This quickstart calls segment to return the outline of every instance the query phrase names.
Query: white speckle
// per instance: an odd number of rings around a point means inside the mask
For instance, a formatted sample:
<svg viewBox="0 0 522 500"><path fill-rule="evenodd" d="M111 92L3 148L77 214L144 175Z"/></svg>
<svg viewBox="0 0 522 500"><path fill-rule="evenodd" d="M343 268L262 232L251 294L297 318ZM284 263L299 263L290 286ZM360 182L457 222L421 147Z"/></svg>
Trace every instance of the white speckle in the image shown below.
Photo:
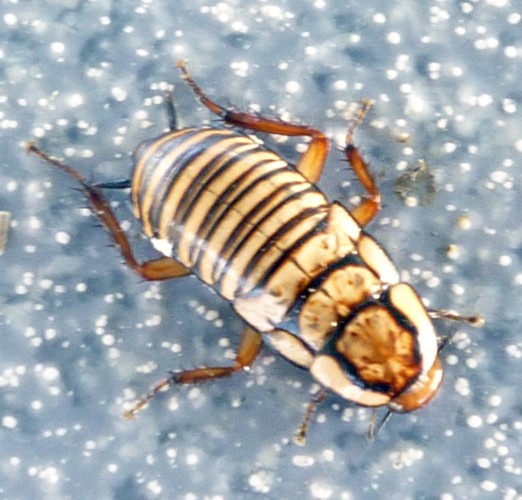
<svg viewBox="0 0 522 500"><path fill-rule="evenodd" d="M325 462L333 462L335 459L335 453L334 451L330 449L327 449L323 451L321 455Z"/></svg>
<svg viewBox="0 0 522 500"><path fill-rule="evenodd" d="M120 102L121 102L127 99L128 94L126 90L120 87L116 86L115 86L111 88L111 93L114 98L115 99Z"/></svg>
<svg viewBox="0 0 522 500"><path fill-rule="evenodd" d="M485 480L480 483L480 487L484 490L490 492L492 492L496 490L497 488L497 484L494 482L489 480Z"/></svg>
<svg viewBox="0 0 522 500"><path fill-rule="evenodd" d="M114 345L115 341L116 340L114 336L109 334L107 334L102 336L102 343L107 346L110 346Z"/></svg>
<svg viewBox="0 0 522 500"><path fill-rule="evenodd" d="M414 94L408 96L407 105L407 109L409 113L416 113L418 114L423 112L425 108L424 100L419 96Z"/></svg>
<svg viewBox="0 0 522 500"><path fill-rule="evenodd" d="M186 461L187 465L193 466L198 464L199 462L199 458L197 454L193 453L189 453L186 458Z"/></svg>
<svg viewBox="0 0 522 500"><path fill-rule="evenodd" d="M147 488L155 495L159 495L161 493L162 489L162 488L158 482L157 480L152 480L147 484Z"/></svg>
<svg viewBox="0 0 522 500"><path fill-rule="evenodd" d="M75 108L83 105L84 104L84 100L82 95L80 94L72 94L67 100L68 105L72 108Z"/></svg>
<svg viewBox="0 0 522 500"><path fill-rule="evenodd" d="M510 256L506 255L501 255L499 258L499 264L503 266L508 266L512 264L512 259Z"/></svg>
<svg viewBox="0 0 522 500"><path fill-rule="evenodd" d="M59 480L59 476L56 468L54 467L48 467L38 472L38 478L43 479L52 484L57 484Z"/></svg>
<svg viewBox="0 0 522 500"><path fill-rule="evenodd" d="M150 318L147 318L145 321L145 325L148 327L152 327L160 325L162 321L161 315L155 315Z"/></svg>
<svg viewBox="0 0 522 500"><path fill-rule="evenodd" d="M373 21L377 24L382 24L386 23L386 16L382 13L375 13L373 17Z"/></svg>
<svg viewBox="0 0 522 500"><path fill-rule="evenodd" d="M387 35L387 39L390 44L394 44L395 45L401 43L401 37L400 33L394 32L392 32Z"/></svg>
<svg viewBox="0 0 522 500"><path fill-rule="evenodd" d="M503 7L507 5L508 4L508 0L485 0L485 3L497 7Z"/></svg>
<svg viewBox="0 0 522 500"><path fill-rule="evenodd" d="M515 142L515 148L518 152L522 152L522 139L520 139Z"/></svg>
<svg viewBox="0 0 522 500"><path fill-rule="evenodd" d="M310 489L311 497L323 500L326 500L332 497L333 493L333 489L329 486L322 484L319 482L315 482L310 485Z"/></svg>
<svg viewBox="0 0 522 500"><path fill-rule="evenodd" d="M481 457L477 459L477 464L480 468L485 469L486 469L490 468L491 464L491 461L488 459L484 457Z"/></svg>
<svg viewBox="0 0 522 500"><path fill-rule="evenodd" d="M493 395L489 398L488 402L490 406L494 407L498 407L502 403L502 399L501 396L497 395Z"/></svg>
<svg viewBox="0 0 522 500"><path fill-rule="evenodd" d="M483 107L485 107L493 103L493 99L491 95L487 94L480 94L482 95L478 96L477 102L478 106Z"/></svg>
<svg viewBox="0 0 522 500"><path fill-rule="evenodd" d="M48 381L53 381L57 379L59 375L59 370L54 367L47 367L42 370L41 374L44 379Z"/></svg>
<svg viewBox="0 0 522 500"><path fill-rule="evenodd" d="M308 455L294 455L292 459L293 466L294 465L300 467L308 467L312 466L315 462L315 460L312 456Z"/></svg>
<svg viewBox="0 0 522 500"><path fill-rule="evenodd" d="M52 43L51 44L51 51L57 54L62 54L65 50L65 46L63 43L59 42L54 42Z"/></svg>
<svg viewBox="0 0 522 500"><path fill-rule="evenodd" d="M467 419L467 423L469 427L473 428L477 428L482 426L483 420L481 419L483 418L478 415L470 415Z"/></svg>
<svg viewBox="0 0 522 500"><path fill-rule="evenodd" d="M514 358L518 359L522 358L522 353L521 349L518 346L511 344L505 347L505 349L508 355Z"/></svg>
<svg viewBox="0 0 522 500"><path fill-rule="evenodd" d="M463 396L468 396L470 393L470 387L469 382L467 379L460 377L455 382L454 387L456 391L456 392Z"/></svg>
<svg viewBox="0 0 522 500"><path fill-rule="evenodd" d="M272 474L267 471L259 471L249 476L248 482L252 489L256 492L265 494L270 492L273 481Z"/></svg>
<svg viewBox="0 0 522 500"><path fill-rule="evenodd" d="M113 463L111 463L107 465L107 471L111 473L115 473L117 472L119 468L117 464Z"/></svg>
<svg viewBox="0 0 522 500"><path fill-rule="evenodd" d="M496 170L491 173L490 174L489 176L492 181L500 184L504 183L507 179L508 178L508 174L504 171L500 170Z"/></svg>
<svg viewBox="0 0 522 500"><path fill-rule="evenodd" d="M450 153L454 152L457 148L457 144L449 142L448 142L443 145L444 150L446 153Z"/></svg>
<svg viewBox="0 0 522 500"><path fill-rule="evenodd" d="M235 75L243 78L247 76L249 72L249 65L248 61L235 61L230 64L231 69L233 70Z"/></svg>
<svg viewBox="0 0 522 500"><path fill-rule="evenodd" d="M407 196L404 200L405 205L409 207L414 207L418 205L418 199L414 196Z"/></svg>
<svg viewBox="0 0 522 500"><path fill-rule="evenodd" d="M515 100L508 98L504 98L502 101L502 108L504 112L511 114L516 112L517 110L517 104Z"/></svg>
<svg viewBox="0 0 522 500"><path fill-rule="evenodd" d="M15 417L11 416L7 415L9 416L4 416L2 419L2 425L7 428L12 429L16 427L17 425L17 420Z"/></svg>
<svg viewBox="0 0 522 500"><path fill-rule="evenodd" d="M56 329L52 328L48 328L47 330L46 328L44 335L44 339L48 341L52 340L57 337L57 333Z"/></svg>
<svg viewBox="0 0 522 500"><path fill-rule="evenodd" d="M516 47L512 46L508 46L503 49L504 51L504 55L509 58L514 58L518 57L518 51Z"/></svg>
<svg viewBox="0 0 522 500"><path fill-rule="evenodd" d="M333 83L333 86L334 90L341 91L347 90L348 86L346 80L338 80ZM346 107L346 101L339 101L342 103L343 109ZM338 104L335 105L340 109Z"/></svg>
<svg viewBox="0 0 522 500"><path fill-rule="evenodd" d="M204 315L204 319L208 321L212 321L216 320L219 316L219 315L218 311L214 310L207 310Z"/></svg>
<svg viewBox="0 0 522 500"><path fill-rule="evenodd" d="M297 93L300 89L300 84L296 81L288 81L285 86L285 89L288 93L293 94Z"/></svg>
<svg viewBox="0 0 522 500"><path fill-rule="evenodd" d="M281 8L275 5L269 5L262 8L262 11L266 16L274 18L281 18L283 13Z"/></svg>
<svg viewBox="0 0 522 500"><path fill-rule="evenodd" d="M3 16L4 23L9 26L13 26L17 24L18 20L17 16L15 14L11 13L8 13Z"/></svg>
<svg viewBox="0 0 522 500"><path fill-rule="evenodd" d="M59 231L55 236L55 242L56 240L59 244L66 245L70 243L70 239L71 239L69 234L63 231Z"/></svg>

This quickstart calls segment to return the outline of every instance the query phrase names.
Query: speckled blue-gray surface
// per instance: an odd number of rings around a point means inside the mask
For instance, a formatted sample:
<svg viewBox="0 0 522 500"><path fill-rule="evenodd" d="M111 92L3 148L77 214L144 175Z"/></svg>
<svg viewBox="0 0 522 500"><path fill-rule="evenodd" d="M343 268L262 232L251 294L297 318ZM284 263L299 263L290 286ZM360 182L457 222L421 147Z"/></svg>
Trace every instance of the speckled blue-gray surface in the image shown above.
<svg viewBox="0 0 522 500"><path fill-rule="evenodd" d="M1 133L0 208L13 214L0 274L0 495L2 499L48 498L181 499L278 498L407 499L522 498L522 343L521 334L522 294L520 165L522 160L522 59L520 3L507 0L364 2L342 0L109 1L0 1L0 127ZM356 139L372 165L384 195L384 210L370 228L430 305L485 315L488 324L482 330L438 321L439 333L455 335L443 354L447 377L435 401L417 413L393 418L372 444L365 437L370 413L333 398L324 402L311 426L307 447L297 447L291 440L310 395L310 376L265 351L252 370L229 379L163 394L133 422L122 419L122 408L170 370L216 363L231 355L242 326L227 305L193 278L157 284L143 283L124 266L68 178L24 153L24 140L34 140L50 153L64 158L93 180L124 178L131 170L130 152L142 140L158 134L167 125L161 95L171 83L184 124L198 124L211 118L183 85L173 63L179 57L188 59L193 74L212 97L319 127L342 140L352 102L371 97L376 102ZM400 171L415 167L422 158L434 176L438 191L426 207L393 194ZM347 202L361 191L334 150L322 186L329 196ZM125 193L111 192L110 196L142 258L153 255L132 216ZM286 156L296 158L298 141L279 145Z"/></svg>

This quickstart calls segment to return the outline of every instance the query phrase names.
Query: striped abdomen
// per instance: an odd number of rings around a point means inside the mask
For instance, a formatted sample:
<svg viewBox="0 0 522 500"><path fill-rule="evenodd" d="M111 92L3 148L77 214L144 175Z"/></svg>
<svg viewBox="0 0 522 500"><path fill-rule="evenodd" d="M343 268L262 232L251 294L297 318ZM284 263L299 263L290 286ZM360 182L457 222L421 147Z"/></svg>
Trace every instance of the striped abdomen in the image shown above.
<svg viewBox="0 0 522 500"><path fill-rule="evenodd" d="M132 199L136 215L142 219L145 232L161 252L179 261L227 299L231 301L256 289L283 263L290 249L312 235L316 228L326 217L329 205L323 194L291 166L274 153L261 146L249 137L227 129L201 128L190 128L169 133L142 144L136 152L136 164L132 186Z"/></svg>
<svg viewBox="0 0 522 500"><path fill-rule="evenodd" d="M236 311L257 330L267 333L286 321L289 330L300 330L302 335L311 328L323 341L339 308L361 301L381 282L393 283L396 279L372 264L383 260L373 257L383 252L373 239L363 234L359 226L346 209L336 203L330 204L322 193L291 165L247 136L228 129L202 128L189 128L165 134L143 143L136 152L136 163L132 186L132 199L136 216L142 219L145 232L159 251L183 264L232 303ZM395 274L395 269L385 256L384 267ZM354 262L343 261L344 257L362 254ZM335 285L340 280L344 283L355 282L348 287ZM309 297L305 304L300 306L304 296ZM291 312L297 309L299 319Z"/></svg>

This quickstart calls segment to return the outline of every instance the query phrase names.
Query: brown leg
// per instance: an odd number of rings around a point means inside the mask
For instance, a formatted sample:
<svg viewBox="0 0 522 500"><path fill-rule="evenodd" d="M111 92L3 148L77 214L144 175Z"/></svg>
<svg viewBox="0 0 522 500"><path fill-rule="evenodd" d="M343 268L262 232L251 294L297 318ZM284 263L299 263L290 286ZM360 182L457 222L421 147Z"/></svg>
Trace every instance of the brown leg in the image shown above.
<svg viewBox="0 0 522 500"><path fill-rule="evenodd" d="M362 227L366 226L377 214L380 210L381 206L381 198L380 193L369 167L358 150L353 144L353 134L366 115L371 105L371 101L365 99L355 119L347 131L346 138L345 154L351 166L359 181L368 194L358 206L351 210L352 215Z"/></svg>
<svg viewBox="0 0 522 500"><path fill-rule="evenodd" d="M485 321L484 317L480 315L470 316L464 316L454 313L450 311L440 310L429 310L428 313L429 316L434 319L444 319L461 322L465 322L471 326L479 328L483 327L485 325Z"/></svg>
<svg viewBox="0 0 522 500"><path fill-rule="evenodd" d="M229 366L209 367L187 370L173 374L169 377L160 381L144 397L133 404L131 408L124 413L124 417L130 419L135 417L148 403L158 393L172 385L183 384L188 384L205 381L213 379L227 377L238 371L248 368L254 361L261 350L262 344L261 334L249 327L245 327L243 331L234 364Z"/></svg>
<svg viewBox="0 0 522 500"><path fill-rule="evenodd" d="M108 230L111 237L120 250L126 264L143 278L147 280L158 280L169 279L190 274L189 270L171 258L163 257L142 263L137 262L133 254L132 249L128 240L118 221L103 196L101 190L88 184L83 176L73 168L49 156L32 143L27 143L26 148L28 152L36 155L48 163L59 168L79 183L82 187L83 192L90 204L93 212Z"/></svg>
<svg viewBox="0 0 522 500"><path fill-rule="evenodd" d="M184 78L202 104L229 124L251 130L266 133L287 136L306 136L312 138L308 148L301 158L296 168L313 184L320 179L329 151L329 139L319 130L306 126L301 126L263 117L256 114L227 109L209 99L191 76L184 61L180 60L177 65L183 73Z"/></svg>
<svg viewBox="0 0 522 500"><path fill-rule="evenodd" d="M305 414L302 420L294 437L294 443L300 446L304 446L306 443L306 439L311 419L315 412L319 404L320 404L325 400L327 396L327 392L324 388L320 388L313 396L307 406Z"/></svg>

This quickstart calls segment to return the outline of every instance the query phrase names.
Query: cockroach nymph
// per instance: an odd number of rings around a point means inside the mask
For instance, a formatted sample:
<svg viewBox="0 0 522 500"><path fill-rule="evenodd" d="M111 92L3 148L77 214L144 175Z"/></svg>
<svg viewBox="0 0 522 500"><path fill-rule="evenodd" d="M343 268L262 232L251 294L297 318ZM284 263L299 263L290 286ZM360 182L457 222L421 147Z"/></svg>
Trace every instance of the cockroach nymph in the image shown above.
<svg viewBox="0 0 522 500"><path fill-rule="evenodd" d="M443 372L433 318L446 318L479 325L481 317L464 317L445 311L427 309L412 286L401 281L397 269L381 246L364 230L381 208L381 195L365 160L352 142L354 132L367 113L371 103L365 100L347 132L344 153L367 196L350 211L336 201L332 202L316 187L329 153L329 140L320 130L223 107L207 97L189 73L183 60L176 64L200 102L225 122L223 126L177 128L173 104L169 99L170 131L140 144L134 152L134 170L130 182L121 184L130 187L134 214L141 221L145 235L163 256L140 264L135 258L130 244L101 190L116 184L90 184L77 170L51 157L30 142L26 149L65 172L79 184L95 215L108 230L128 266L146 280L179 278L192 273L226 299L246 324L232 365L180 371L159 382L150 392L125 413L129 418L137 414L157 393L170 385L187 384L231 375L253 364L264 342L295 365L307 370L320 387L311 402L295 439L303 443L309 421L316 405L331 393L364 407L387 407L389 412L409 412L425 406L440 388ZM244 131L310 138L308 147L295 166L249 136Z"/></svg>

